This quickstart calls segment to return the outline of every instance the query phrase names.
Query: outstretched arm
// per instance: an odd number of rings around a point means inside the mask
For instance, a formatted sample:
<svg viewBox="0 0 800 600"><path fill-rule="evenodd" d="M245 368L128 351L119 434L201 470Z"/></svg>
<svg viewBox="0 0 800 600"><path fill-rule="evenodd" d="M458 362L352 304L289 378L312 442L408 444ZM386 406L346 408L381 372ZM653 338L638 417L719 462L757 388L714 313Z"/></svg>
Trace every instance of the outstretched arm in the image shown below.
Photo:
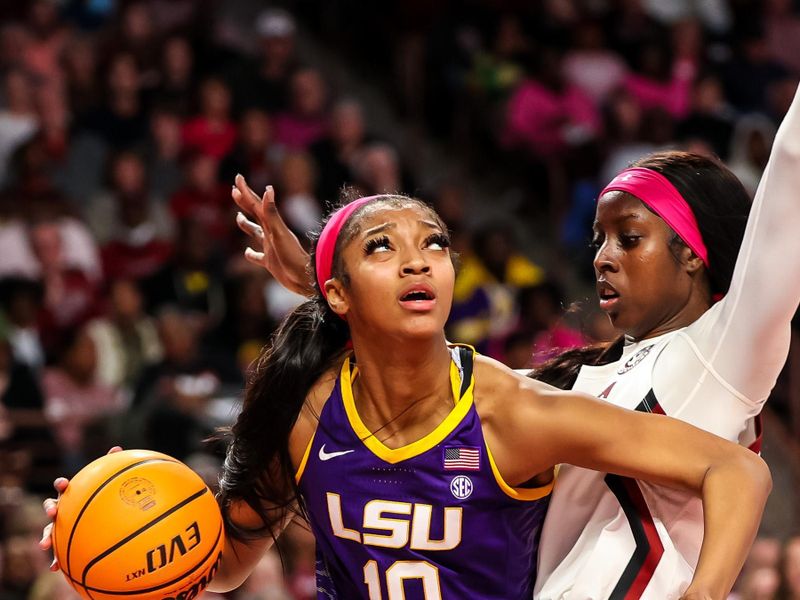
<svg viewBox="0 0 800 600"><path fill-rule="evenodd" d="M790 323L800 301L800 243L800 196L800 92L795 97L777 133L768 163L755 196L728 295L696 322L687 328L687 332L702 358L749 404L756 409L766 400L786 359L789 345Z"/></svg>
<svg viewBox="0 0 800 600"><path fill-rule="evenodd" d="M248 186L244 177L240 174L235 177L235 184L232 190L232 198L243 212L237 215L236 222L240 229L252 238L252 247L246 248L245 255L247 260L268 270L281 285L294 292L306 296L313 295L313 288L308 268L309 256L281 217L274 200L274 189L269 185L261 198Z"/></svg>
<svg viewBox="0 0 800 600"><path fill-rule="evenodd" d="M691 491L702 496L706 532L693 582L682 598L725 599L743 564L756 533L771 484L768 467L757 455L741 447L669 417L624 410L582 394L561 392L540 383L509 374L514 381L507 390L503 384L496 386L498 401L480 411L485 433L498 467L505 480L518 485L556 464L566 463Z"/></svg>

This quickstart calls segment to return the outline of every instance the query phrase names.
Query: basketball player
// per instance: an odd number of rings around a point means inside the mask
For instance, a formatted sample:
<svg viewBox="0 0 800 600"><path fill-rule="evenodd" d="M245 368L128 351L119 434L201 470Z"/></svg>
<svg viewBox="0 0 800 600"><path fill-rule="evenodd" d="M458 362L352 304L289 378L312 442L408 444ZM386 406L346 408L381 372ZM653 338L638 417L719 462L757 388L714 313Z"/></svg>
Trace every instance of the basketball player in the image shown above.
<svg viewBox="0 0 800 600"><path fill-rule="evenodd" d="M595 226L596 268L601 306L625 336L612 345L569 352L532 375L560 387L583 391L625 408L648 412L662 412L759 451L761 430L756 419L787 356L791 321L800 297L800 279L792 275L776 280L776 276L800 272L800 239L796 234L800 205L793 196L800 187L800 100L796 97L779 131L771 157L752 207L740 182L716 161L681 153L664 153L641 160L635 169L621 173L600 195ZM691 581L702 543L704 520L700 503L686 494L566 465L561 469L542 536L536 594L541 600L660 599L673 597ZM260 226L239 215L239 226L255 237L263 252L248 250L247 258L270 269L286 287L309 294L304 268L307 258L280 219L269 192L262 206L239 178L233 197L244 211L257 216Z"/></svg>
<svg viewBox="0 0 800 600"><path fill-rule="evenodd" d="M322 232L316 253L317 296L288 316L257 366L236 424L222 479L221 501L236 554L228 553L213 588L221 591L239 583L289 514L288 507L298 501L309 519L320 550L319 597L356 598L530 598L538 532L552 484L554 464L566 462L647 479L703 495L709 527L698 577L686 593L722 598L732 584L754 534L765 493L763 464L750 452L672 420L620 410L580 394L558 392L461 347L446 345L443 329L451 304L454 276L445 227L429 208L404 196L382 196L358 200L335 213Z"/></svg>

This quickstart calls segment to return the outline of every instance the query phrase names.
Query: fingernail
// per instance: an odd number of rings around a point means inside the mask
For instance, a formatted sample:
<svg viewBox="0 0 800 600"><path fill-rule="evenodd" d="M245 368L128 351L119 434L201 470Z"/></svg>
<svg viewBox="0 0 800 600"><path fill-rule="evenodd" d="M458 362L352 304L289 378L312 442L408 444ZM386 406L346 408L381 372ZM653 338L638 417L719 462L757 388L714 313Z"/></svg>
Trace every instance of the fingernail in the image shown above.
<svg viewBox="0 0 800 600"><path fill-rule="evenodd" d="M60 485L66 482L66 479L62 477L59 477L54 481L54 485Z"/></svg>
<svg viewBox="0 0 800 600"><path fill-rule="evenodd" d="M271 185L267 185L266 187L266 191L268 191L272 190L272 186Z"/></svg>
<svg viewBox="0 0 800 600"><path fill-rule="evenodd" d="M52 570L56 565L56 559L52 559L54 560L52 561L49 568Z"/></svg>

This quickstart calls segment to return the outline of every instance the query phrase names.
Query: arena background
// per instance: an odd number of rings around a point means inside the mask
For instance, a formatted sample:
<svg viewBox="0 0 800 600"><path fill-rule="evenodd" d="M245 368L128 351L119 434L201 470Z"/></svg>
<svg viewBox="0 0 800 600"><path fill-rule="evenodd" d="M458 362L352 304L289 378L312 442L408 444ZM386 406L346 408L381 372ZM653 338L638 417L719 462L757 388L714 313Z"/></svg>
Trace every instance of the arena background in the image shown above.
<svg viewBox="0 0 800 600"><path fill-rule="evenodd" d="M160 450L186 461L215 486L220 451L201 441L234 414L248 366L283 315L299 300L241 257L246 241L235 225L230 189L235 173L243 173L256 191L274 184L281 212L304 241L346 183L368 193L403 191L432 203L450 225L461 262L449 335L521 369L565 348L613 336L605 317L595 312L589 236L596 194L615 172L644 153L666 147L718 155L753 193L766 162L777 125L792 99L800 72L800 11L793 0L654 0L404 1L304 0L274 4L244 0L33 0L0 5L0 600L68 600L74 596L37 544L45 518L40 504L56 474L71 474L114 444ZM764 455L773 470L775 488L736 597L747 599L800 598L800 524L798 486L800 415L800 347L795 330L791 356L766 409ZM285 567L271 551L242 589L225 597L238 600L315 598L313 539L298 526L281 539Z"/></svg>

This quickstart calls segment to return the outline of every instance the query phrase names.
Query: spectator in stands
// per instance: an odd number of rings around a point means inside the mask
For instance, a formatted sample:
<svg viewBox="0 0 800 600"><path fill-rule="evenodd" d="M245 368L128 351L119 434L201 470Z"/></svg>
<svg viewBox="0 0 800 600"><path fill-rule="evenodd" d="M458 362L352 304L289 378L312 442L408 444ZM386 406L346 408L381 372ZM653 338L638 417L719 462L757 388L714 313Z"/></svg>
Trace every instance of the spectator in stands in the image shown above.
<svg viewBox="0 0 800 600"><path fill-rule="evenodd" d="M31 37L26 27L19 23L15 22L4 22L0 29L0 73L5 74L10 70L19 69L25 71L25 66L24 57L26 53L26 48L31 42Z"/></svg>
<svg viewBox="0 0 800 600"><path fill-rule="evenodd" d="M293 17L283 9L269 8L259 14L254 26L260 42L260 52L258 63L243 73L236 85L236 93L240 102L248 106L257 106L272 114L288 109L290 94L290 79L297 66L297 59L295 53L295 41L296 25Z"/></svg>
<svg viewBox="0 0 800 600"><path fill-rule="evenodd" d="M63 330L54 354L55 364L45 370L42 381L45 398L45 412L54 429L55 435L61 449L64 466L70 473L74 473L86 463L89 457L84 454L85 431L94 421L118 414L124 409L123 398L116 389L101 383L97 379L97 349L86 327L74 327Z"/></svg>
<svg viewBox="0 0 800 600"><path fill-rule="evenodd" d="M781 572L780 585L776 596L776 600L796 600L800 599L800 537L794 536L787 541L784 547L781 565Z"/></svg>
<svg viewBox="0 0 800 600"><path fill-rule="evenodd" d="M688 116L679 124L677 131L678 137L689 144L694 140L703 140L715 154L723 159L727 159L734 127L735 114L726 101L721 81L718 76L710 73L702 74L693 84L691 106Z"/></svg>
<svg viewBox="0 0 800 600"><path fill-rule="evenodd" d="M656 149L655 144L645 138L644 118L643 110L631 93L626 90L620 89L611 95L607 108L605 129L606 133L605 147L605 160L600 169L599 176L600 181L609 181L619 172L635 160Z"/></svg>
<svg viewBox="0 0 800 600"><path fill-rule="evenodd" d="M174 307L190 315L196 322L199 331L204 332L217 325L226 313L226 308L222 268L217 254L218 248L208 233L205 223L191 217L186 217L179 221L174 254L162 268L142 283L148 310L152 315L167 307Z"/></svg>
<svg viewBox="0 0 800 600"><path fill-rule="evenodd" d="M752 197L755 193L757 187L765 168L776 131L775 127L769 119L758 113L741 117L737 122L731 144L729 156L731 169L741 181Z"/></svg>
<svg viewBox="0 0 800 600"><path fill-rule="evenodd" d="M221 162L219 180L227 182L232 181L236 174L241 173L250 181L255 189L264 190L267 185L276 181L276 161L278 153L273 143L273 127L269 115L260 108L252 108L245 111L240 120L238 141L232 150Z"/></svg>
<svg viewBox="0 0 800 600"><path fill-rule="evenodd" d="M207 235L220 242L228 239L231 231L230 216L233 210L228 200L229 188L218 180L219 161L213 156L194 150L184 154L184 185L174 193L169 202L170 213L177 222L191 219L203 227Z"/></svg>
<svg viewBox="0 0 800 600"><path fill-rule="evenodd" d="M111 53L122 52L132 55L140 69L146 85L151 88L157 80L157 71L161 53L161 45L148 1L135 0L120 7L118 13L118 21L110 43Z"/></svg>
<svg viewBox="0 0 800 600"><path fill-rule="evenodd" d="M786 68L771 58L767 42L762 32L758 30L753 31L754 24L748 24L751 30L735 40L734 57L724 66L723 79L727 97L740 112L763 111L767 109L767 101L771 86L786 77Z"/></svg>
<svg viewBox="0 0 800 600"><path fill-rule="evenodd" d="M39 129L39 119L34 103L33 91L29 77L23 70L9 70L4 77L4 88L3 92L4 106L0 113L0 186L5 183L10 160L16 149L22 144L30 140Z"/></svg>
<svg viewBox="0 0 800 600"><path fill-rule="evenodd" d="M41 85L48 87L60 85L62 76L60 62L63 51L68 39L68 33L66 28L59 18L58 6L50 0L35 0L28 4L27 26L30 34L29 42L24 49L24 60L27 71L36 78Z"/></svg>
<svg viewBox="0 0 800 600"><path fill-rule="evenodd" d="M164 107L159 107L152 110L150 116L149 140L145 148L150 193L153 197L163 199L171 197L179 188L183 180L183 170L181 164L181 156L183 149L181 116L171 109Z"/></svg>
<svg viewBox="0 0 800 600"><path fill-rule="evenodd" d="M747 572L742 578L738 592L729 596L730 600L775 600L780 582L780 574L776 569L768 567L763 567Z"/></svg>
<svg viewBox="0 0 800 600"><path fill-rule="evenodd" d="M591 98L597 106L602 106L608 97L622 82L627 72L627 68L622 58L608 47L603 29L599 22L587 20L579 24L574 31L574 43L565 56L562 65L564 80L569 84L578 87Z"/></svg>
<svg viewBox="0 0 800 600"><path fill-rule="evenodd" d="M496 222L487 224L474 234L473 251L461 257L461 265L455 283L453 305L448 326L448 333L451 338L467 342L482 350L488 350L490 343L500 339L511 331L517 318L516 294L520 288L536 285L545 278L542 269L525 258L517 247L512 229L506 224Z"/></svg>
<svg viewBox="0 0 800 600"><path fill-rule="evenodd" d="M236 142L237 132L236 125L231 119L231 93L229 87L221 78L212 77L203 81L200 87L200 113L186 122L183 129L183 142L187 149L195 150L219 160L230 152Z"/></svg>
<svg viewBox="0 0 800 600"><path fill-rule="evenodd" d="M489 107L492 103L506 99L508 95L517 85L524 75L523 65L529 58L532 48L531 40L526 34L524 25L519 17L513 14L505 14L500 16L494 28L492 39L487 52L479 49L472 55L472 69L467 76L470 91L479 98L478 107Z"/></svg>
<svg viewBox="0 0 800 600"><path fill-rule="evenodd" d="M529 77L519 85L509 100L501 142L507 148L524 150L538 159L563 154L569 147L584 143L600 133L600 116L590 97L579 88L563 80L561 59L554 50L544 50L540 56L538 65L529 73Z"/></svg>
<svg viewBox="0 0 800 600"><path fill-rule="evenodd" d="M280 194L282 213L286 215L287 221L293 231L299 234L300 239L307 240L309 233L315 231L322 216L322 210L319 201L316 197L316 166L310 156L303 152L290 152L284 158L281 164L278 189Z"/></svg>
<svg viewBox="0 0 800 600"><path fill-rule="evenodd" d="M97 313L98 307L98 289L97 282L90 279L85 272L69 264L66 259L64 237L58 223L50 219L31 225L29 232L29 242L34 255L38 261L44 290L43 299L43 309L40 315L40 329L45 335L45 348L51 347L59 337Z"/></svg>
<svg viewBox="0 0 800 600"><path fill-rule="evenodd" d="M87 119L86 127L112 148L121 149L128 148L143 141L147 132L146 124L145 107L142 100L142 75L133 54L121 53L111 57L107 70L107 84L106 97L103 106Z"/></svg>
<svg viewBox="0 0 800 600"><path fill-rule="evenodd" d="M98 74L99 69L96 43L93 37L86 36L74 36L65 47L63 58L63 72L66 82L68 101L72 115L73 123L78 127L82 127L89 115L101 106L103 95L103 91Z"/></svg>
<svg viewBox="0 0 800 600"><path fill-rule="evenodd" d="M162 350L155 322L151 317L144 313L143 297L135 281L128 279L114 279L109 285L107 316L93 320L88 325L88 331L97 348L97 378L99 382L130 394L144 369L160 360L162 355Z"/></svg>
<svg viewBox="0 0 800 600"><path fill-rule="evenodd" d="M7 341L12 351L13 360L28 367L36 373L45 365L45 354L39 328L39 314L42 308L43 296L43 289L39 280L20 277L9 277L0 280L0 307L5 324Z"/></svg>
<svg viewBox="0 0 800 600"><path fill-rule="evenodd" d="M367 134L362 105L354 99L344 99L335 104L331 112L327 135L312 145L310 151L316 162L318 171L317 196L324 201L330 202L337 198L342 187L355 181L353 168L358 155L370 138Z"/></svg>
<svg viewBox="0 0 800 600"><path fill-rule="evenodd" d="M625 86L643 109L661 108L677 119L685 117L689 110L690 93L696 73L696 65L690 57L677 57L673 62L669 54L669 49L653 41L642 47L635 65L636 69L628 74L625 80Z"/></svg>
<svg viewBox="0 0 800 600"><path fill-rule="evenodd" d="M796 12L795 6L791 0L766 0L764 11L764 24L766 41L771 58L775 60L794 73L800 73L800 17Z"/></svg>
<svg viewBox="0 0 800 600"><path fill-rule="evenodd" d="M173 309L165 309L159 317L159 331L164 353L162 360L145 369L138 383L129 416L126 420L127 438L132 444L143 444L147 447L182 459L201 449L203 439L211 432L203 413L209 399L218 392L223 382L241 385L241 377L231 356L203 346L201 342L201 329L194 317Z"/></svg>
<svg viewBox="0 0 800 600"><path fill-rule="evenodd" d="M163 201L150 195L145 164L142 158L134 152L124 151L112 157L109 166L109 189L96 196L90 204L85 214L87 221L94 231L96 238L102 245L101 249L105 274L110 278L122 277L140 279L150 276L165 264L171 254L174 229L172 218Z"/></svg>
<svg viewBox="0 0 800 600"><path fill-rule="evenodd" d="M39 383L37 373L28 366L14 358L13 351L8 338L10 331L0 323L0 455L7 453L15 453L25 465L24 479L19 483L29 490L39 493L46 492L60 469L59 452L52 435L49 422L45 418L44 399Z"/></svg>
<svg viewBox="0 0 800 600"><path fill-rule="evenodd" d="M399 157L396 150L390 145L385 143L373 143L364 147L355 159L354 164L355 183L364 195L387 193L394 193L404 188L403 183L403 176Z"/></svg>
<svg viewBox="0 0 800 600"><path fill-rule="evenodd" d="M255 271L241 274L228 280L226 284L227 310L223 320L208 339L211 344L229 356L234 356L242 373L246 373L251 362L257 358L260 350L267 342L279 321L270 314L267 295L267 283L270 277L262 272Z"/></svg>
<svg viewBox="0 0 800 600"><path fill-rule="evenodd" d="M194 52L188 38L180 36L172 36L166 40L163 46L163 51L159 82L154 92L155 102L176 112L183 117L189 116L195 96L195 75Z"/></svg>
<svg viewBox="0 0 800 600"><path fill-rule="evenodd" d="M328 122L328 92L326 83L318 69L305 68L296 71L290 78L290 98L289 109L277 114L274 121L275 138L278 143L291 150L307 149L313 144L323 138L326 133Z"/></svg>

